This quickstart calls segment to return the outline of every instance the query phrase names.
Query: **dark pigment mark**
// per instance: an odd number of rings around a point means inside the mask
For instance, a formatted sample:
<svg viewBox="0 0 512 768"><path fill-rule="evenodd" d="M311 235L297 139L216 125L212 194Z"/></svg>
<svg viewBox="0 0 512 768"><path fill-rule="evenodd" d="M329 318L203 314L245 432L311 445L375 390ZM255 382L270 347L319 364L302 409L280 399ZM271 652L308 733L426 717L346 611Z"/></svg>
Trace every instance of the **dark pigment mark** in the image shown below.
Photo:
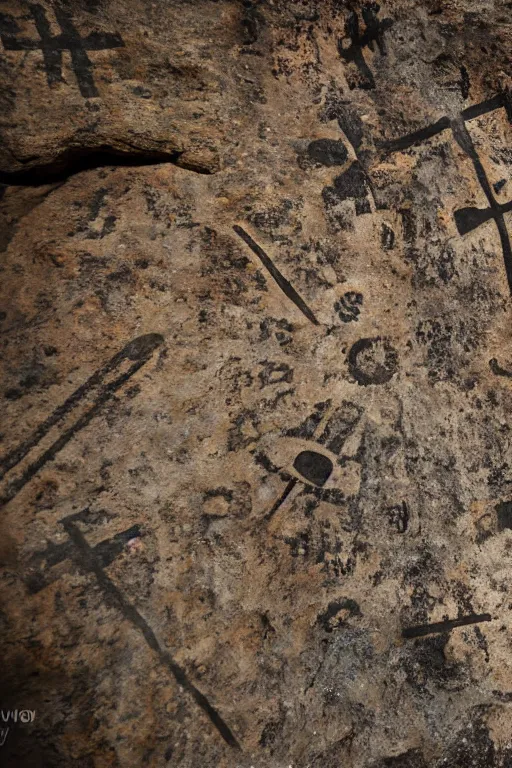
<svg viewBox="0 0 512 768"><path fill-rule="evenodd" d="M356 292L350 291L345 293L341 299L335 302L334 309L342 322L346 323L358 320L360 313L360 308L363 304L363 294Z"/></svg>
<svg viewBox="0 0 512 768"><path fill-rule="evenodd" d="M315 410L297 427L292 428L286 431L286 437L313 438L315 431L331 404L330 400L327 401L321 402L314 405Z"/></svg>
<svg viewBox="0 0 512 768"><path fill-rule="evenodd" d="M348 598L342 598L342 599L331 602L325 611L317 616L317 623L321 625L326 632L331 632L344 623L349 618L353 616L360 617L362 614L358 603L352 599Z"/></svg>
<svg viewBox="0 0 512 768"><path fill-rule="evenodd" d="M143 366L148 362L156 348L163 343L163 337L159 334L147 334L131 341L104 366L95 373L82 385L37 428L30 438L0 460L0 480L11 469L21 462L24 457L47 435L52 428L60 422L98 386L102 385L93 406L87 411L70 427L64 431L51 446L42 453L40 457L30 464L20 477L10 483L0 500L0 507L9 502L34 476L47 462L52 460L55 456L81 429L85 428L98 413L106 402L114 396L115 392ZM111 382L103 384L105 377L118 368L125 361L133 362L129 369Z"/></svg>
<svg viewBox="0 0 512 768"><path fill-rule="evenodd" d="M398 353L386 340L377 337L361 339L352 346L348 354L348 367L350 373L358 383L364 386L388 383L398 370Z"/></svg>
<svg viewBox="0 0 512 768"><path fill-rule="evenodd" d="M309 159L315 163L329 167L339 165L343 165L346 161L348 157L348 152L343 142L339 140L327 139L319 139L311 142L308 146L307 151Z"/></svg>
<svg viewBox="0 0 512 768"><path fill-rule="evenodd" d="M367 90L375 88L375 79L364 58L363 48L368 47L372 52L374 48L374 42L376 42L381 56L386 56L386 48L384 38L385 31L394 23L389 17L382 20L377 19L381 6L376 2L366 2L362 8L362 14L366 27L365 32L361 34L359 26L359 20L356 12L352 10L347 19L345 32L351 41L350 47L344 47L342 40L338 41L338 51L341 58L348 62L354 62L362 77L362 82L358 87Z"/></svg>
<svg viewBox="0 0 512 768"><path fill-rule="evenodd" d="M414 626L403 629L402 634L403 638L414 638L428 635L448 632L454 628L484 622L488 622L493 619L489 613L483 614L474 614L456 619L429 624Z"/></svg>
<svg viewBox="0 0 512 768"><path fill-rule="evenodd" d="M474 169L481 187L489 203L489 208L485 209L466 207L455 211L454 216L458 232L462 236L472 231L491 219L495 221L500 238L508 283L510 292L512 295L512 249L503 214L512 210L512 200L502 205L495 199L492 188L466 125L468 121L499 108L505 108L508 116L510 104L504 92L492 98L463 110L457 119L451 120L445 116L433 124L400 138L378 142L377 146L390 152L405 150L450 128L456 142L473 164Z"/></svg>
<svg viewBox="0 0 512 768"><path fill-rule="evenodd" d="M494 358L489 361L489 366L492 372L496 375L505 377L512 378L512 371L502 368L499 364L496 358Z"/></svg>
<svg viewBox="0 0 512 768"><path fill-rule="evenodd" d="M356 215L372 212L367 195L371 190L371 186L367 174L359 162L355 161L345 172L335 178L332 186L325 187L322 192L325 207L328 209L342 201L352 199L355 201Z"/></svg>
<svg viewBox="0 0 512 768"><path fill-rule="evenodd" d="M493 184L493 188L496 194L499 194L504 186L506 185L507 181L506 179L501 179Z"/></svg>
<svg viewBox="0 0 512 768"><path fill-rule="evenodd" d="M384 250L389 250L393 249L395 241L395 234L392 228L388 224L384 223L382 227L381 238L381 243Z"/></svg>
<svg viewBox="0 0 512 768"><path fill-rule="evenodd" d="M410 514L406 502L402 500L402 504L391 507L387 511L390 524L397 529L398 533L404 533L407 531Z"/></svg>
<svg viewBox="0 0 512 768"><path fill-rule="evenodd" d="M506 529L512 529L512 502L500 502L496 507L497 518L498 524L498 530L502 531Z"/></svg>
<svg viewBox="0 0 512 768"><path fill-rule="evenodd" d="M56 544L50 541L45 549L36 553L31 557L28 567L28 575L25 582L30 593L35 594L50 585L53 580L48 570L68 559L72 559L74 552L73 544L69 541L60 544ZM128 529L98 543L92 550L94 554L98 556L102 567L107 567L122 553L128 541L135 538L139 538L141 534L140 525L134 525Z"/></svg>
<svg viewBox="0 0 512 768"><path fill-rule="evenodd" d="M62 33L53 37L45 10L40 4L29 4L29 8L35 23L41 42L27 39L18 39L4 27L0 34L5 49L13 51L28 50L42 50L44 65L47 75L47 81L49 86L62 81L62 52L66 50L70 52L73 71L77 79L81 94L85 98L97 97L99 94L94 82L92 70L92 63L88 56L87 51L108 50L125 46L120 34L93 32L82 39L73 23L70 12L58 5L53 9Z"/></svg>
<svg viewBox="0 0 512 768"><path fill-rule="evenodd" d="M346 500L345 494L337 488L323 488L333 470L333 464L330 458L315 450L307 450L299 453L294 461L293 468L302 475L306 493L312 497L308 512L310 516L321 501L342 506ZM336 454L340 453L347 438L353 433L363 414L362 408L348 401L343 401L340 407L334 410L328 419L316 443L326 448ZM315 404L315 411L298 427L290 429L285 433L285 437L299 437L313 440L315 434L330 406L331 400ZM296 477L290 477L290 471L281 471L263 454L257 454L257 462L268 471L280 473L283 480L288 481L284 491L264 517L264 521L271 519L279 509L299 481Z"/></svg>
<svg viewBox="0 0 512 768"><path fill-rule="evenodd" d="M470 79L469 74L465 66L461 64L460 69L460 73L461 77L459 82L462 96L465 100L469 97L470 87Z"/></svg>
<svg viewBox="0 0 512 768"><path fill-rule="evenodd" d="M294 461L293 466L304 478L308 482L321 488L327 481L333 470L333 465L331 460L326 456L314 451L303 451L297 455Z"/></svg>
<svg viewBox="0 0 512 768"><path fill-rule="evenodd" d="M233 733L223 719L206 698L189 679L185 671L178 665L167 651L162 648L149 624L131 603L124 596L114 583L103 570L103 564L93 548L91 548L79 527L69 517L61 520L62 525L73 543L77 551L77 558L84 570L95 575L103 594L107 601L118 609L127 621L142 633L148 647L156 653L161 663L171 672L179 686L187 691L207 716L229 746L240 750L241 748Z"/></svg>
<svg viewBox="0 0 512 768"><path fill-rule="evenodd" d="M265 367L258 373L258 377L260 380L260 386L261 388L278 383L290 383L293 378L293 370L287 363L277 363L271 362L264 360L260 364Z"/></svg>
<svg viewBox="0 0 512 768"><path fill-rule="evenodd" d="M234 224L233 228L236 234L246 243L262 262L283 292L314 325L320 325L312 311L286 278L279 271L265 252L242 227Z"/></svg>

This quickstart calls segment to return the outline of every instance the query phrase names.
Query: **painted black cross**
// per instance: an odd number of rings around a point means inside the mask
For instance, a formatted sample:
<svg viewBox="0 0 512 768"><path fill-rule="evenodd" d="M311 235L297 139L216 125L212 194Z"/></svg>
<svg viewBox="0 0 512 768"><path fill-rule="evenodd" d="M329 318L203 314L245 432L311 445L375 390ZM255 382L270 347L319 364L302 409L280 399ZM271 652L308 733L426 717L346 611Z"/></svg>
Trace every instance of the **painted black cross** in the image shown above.
<svg viewBox="0 0 512 768"><path fill-rule="evenodd" d="M16 37L17 26L13 20L8 17L0 17L0 35L4 48L9 51L42 50L48 85L62 81L62 51L70 51L72 65L82 96L86 98L99 96L93 77L92 63L86 51L106 50L125 46L121 36L116 33L93 32L82 39L76 28L69 11L59 6L55 7L55 16L61 29L61 34L52 35L50 25L44 8L38 4L28 4L41 41Z"/></svg>
<svg viewBox="0 0 512 768"><path fill-rule="evenodd" d="M495 220L500 237L509 289L512 295L512 248L504 217L505 212L512 211L512 200L502 205L495 198L484 168L466 126L466 122L480 116L500 108L505 108L510 121L512 121L512 107L509 94L500 94L492 98L463 110L457 118L451 120L447 117L443 117L434 124L402 137L377 143L377 146L390 152L405 150L450 128L456 142L472 162L480 185L489 203L489 207L485 209L470 207L461 208L454 213L455 222L460 235L465 235L491 219Z"/></svg>

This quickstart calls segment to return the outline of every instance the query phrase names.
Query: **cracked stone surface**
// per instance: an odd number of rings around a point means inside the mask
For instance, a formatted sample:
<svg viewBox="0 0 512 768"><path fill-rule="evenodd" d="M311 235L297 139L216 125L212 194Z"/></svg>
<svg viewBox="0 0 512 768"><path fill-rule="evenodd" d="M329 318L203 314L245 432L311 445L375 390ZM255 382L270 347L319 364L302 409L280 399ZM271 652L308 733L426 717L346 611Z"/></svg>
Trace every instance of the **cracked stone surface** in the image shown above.
<svg viewBox="0 0 512 768"><path fill-rule="evenodd" d="M1 577L0 757L4 766L102 768L141 766L207 768L512 768L511 484L512 340L511 336L512 100L510 93L512 5L502 0L391 0L387 2L204 0L1 1L0 5L1 141L0 156L0 313L2 422L0 447Z"/></svg>

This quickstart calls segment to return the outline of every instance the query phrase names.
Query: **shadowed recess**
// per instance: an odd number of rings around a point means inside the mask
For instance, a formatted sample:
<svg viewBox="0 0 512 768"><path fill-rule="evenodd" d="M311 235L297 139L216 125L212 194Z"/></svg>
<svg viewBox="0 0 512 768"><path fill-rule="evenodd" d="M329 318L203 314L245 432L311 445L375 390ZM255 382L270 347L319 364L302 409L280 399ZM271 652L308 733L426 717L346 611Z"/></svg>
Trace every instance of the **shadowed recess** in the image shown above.
<svg viewBox="0 0 512 768"><path fill-rule="evenodd" d="M63 181L78 173L105 167L140 167L165 163L177 165L184 169L203 174L210 174L214 172L212 168L194 164L193 166L180 159L185 151L177 151L151 150L128 145L126 150L106 145L95 147L77 147L68 149L49 162L10 172L0 171L0 184L8 186L39 186L58 181Z"/></svg>

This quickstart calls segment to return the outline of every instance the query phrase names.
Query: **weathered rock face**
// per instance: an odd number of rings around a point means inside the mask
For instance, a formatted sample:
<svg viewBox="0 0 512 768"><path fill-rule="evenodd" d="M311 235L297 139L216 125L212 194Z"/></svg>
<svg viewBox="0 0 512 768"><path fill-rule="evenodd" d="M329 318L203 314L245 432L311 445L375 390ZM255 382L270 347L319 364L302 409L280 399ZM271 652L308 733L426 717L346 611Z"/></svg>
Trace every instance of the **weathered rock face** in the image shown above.
<svg viewBox="0 0 512 768"><path fill-rule="evenodd" d="M283 2L98 0L30 3L8 0L0 8L2 94L1 207L3 418L1 451L2 671L0 754L6 766L179 766L190 768L503 768L512 765L512 632L509 601L512 522L510 427L512 373L511 312L512 258L508 230L512 220L510 58L512 4L495 0L353 3L330 0Z"/></svg>

